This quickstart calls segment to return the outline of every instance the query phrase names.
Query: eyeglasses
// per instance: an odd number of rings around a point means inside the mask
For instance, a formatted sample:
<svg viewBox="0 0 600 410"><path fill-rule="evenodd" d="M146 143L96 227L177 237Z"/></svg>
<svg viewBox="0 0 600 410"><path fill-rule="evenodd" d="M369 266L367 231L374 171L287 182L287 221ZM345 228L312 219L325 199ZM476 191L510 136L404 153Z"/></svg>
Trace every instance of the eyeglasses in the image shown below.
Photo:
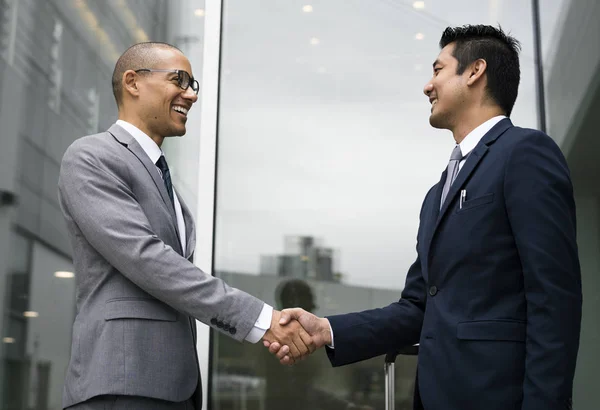
<svg viewBox="0 0 600 410"><path fill-rule="evenodd" d="M171 69L139 69L134 71L137 73L140 72L158 72L175 73L178 75L177 79L179 87L184 90L187 90L188 87L191 87L195 94L197 95L199 91L199 85L198 81L193 78L190 74L183 70Z"/></svg>

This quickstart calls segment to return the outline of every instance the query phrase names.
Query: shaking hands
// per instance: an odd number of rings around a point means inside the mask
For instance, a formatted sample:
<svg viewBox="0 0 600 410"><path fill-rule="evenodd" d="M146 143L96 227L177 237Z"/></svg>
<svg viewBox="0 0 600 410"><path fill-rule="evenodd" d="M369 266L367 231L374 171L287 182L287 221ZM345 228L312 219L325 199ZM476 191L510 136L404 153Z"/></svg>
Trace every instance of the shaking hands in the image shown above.
<svg viewBox="0 0 600 410"><path fill-rule="evenodd" d="M280 363L286 365L292 365L306 357L317 349L332 344L332 339L329 321L325 318L320 318L300 308L293 308L280 311L273 310L273 316L271 327L265 334L263 338L263 343L266 348L280 360Z"/></svg>

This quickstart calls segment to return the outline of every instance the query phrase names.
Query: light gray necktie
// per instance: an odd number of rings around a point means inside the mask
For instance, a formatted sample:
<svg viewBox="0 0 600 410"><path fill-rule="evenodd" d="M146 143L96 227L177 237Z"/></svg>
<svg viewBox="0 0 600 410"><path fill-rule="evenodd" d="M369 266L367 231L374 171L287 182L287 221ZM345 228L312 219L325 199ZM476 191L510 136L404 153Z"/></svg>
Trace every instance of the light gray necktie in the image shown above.
<svg viewBox="0 0 600 410"><path fill-rule="evenodd" d="M448 166L447 171L447 175L445 183L443 187L440 204L440 210L443 205L450 188L456 177L458 173L459 169L459 164L463 157L461 150L459 145L456 145L452 152Z"/></svg>

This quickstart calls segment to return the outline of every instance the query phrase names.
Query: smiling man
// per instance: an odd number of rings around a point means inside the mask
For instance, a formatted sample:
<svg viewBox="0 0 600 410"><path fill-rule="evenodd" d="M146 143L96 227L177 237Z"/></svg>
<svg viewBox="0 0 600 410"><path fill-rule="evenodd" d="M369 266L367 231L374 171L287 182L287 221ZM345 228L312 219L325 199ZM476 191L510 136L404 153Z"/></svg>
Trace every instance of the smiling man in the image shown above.
<svg viewBox="0 0 600 410"><path fill-rule="evenodd" d="M440 40L441 51L433 65L433 75L423 90L431 104L430 125L451 131L456 144L439 182L430 189L423 202L417 236L417 259L408 271L400 301L380 309L321 318L299 309L283 310L282 324L289 318L297 318L319 346L327 345L328 356L334 366L344 365L387 353L412 344L420 343L414 408L429 410L562 410L571 408L572 387L579 341L582 303L581 279L576 240L576 222L572 183L564 156L551 138L542 132L514 126L509 118L516 99L519 83L519 43L499 29L489 26L447 27ZM279 344L268 346L285 364L287 359Z"/></svg>
<svg viewBox="0 0 600 410"><path fill-rule="evenodd" d="M62 406L72 409L185 410L201 408L201 386L196 347L196 319L239 341L279 341L291 347L292 356L297 358L315 348L312 340L298 323L282 329L278 324L279 312L249 294L230 287L219 279L203 272L192 263L195 241L194 221L190 212L172 185L169 168L161 147L165 137L185 135L188 112L198 98L199 83L193 78L190 62L179 49L164 43L140 43L129 48L117 61L112 80L114 94L118 107L119 119L108 131L78 139L66 151L61 166L59 182L59 197L70 235L77 280L77 313L73 327L71 357L67 371Z"/></svg>

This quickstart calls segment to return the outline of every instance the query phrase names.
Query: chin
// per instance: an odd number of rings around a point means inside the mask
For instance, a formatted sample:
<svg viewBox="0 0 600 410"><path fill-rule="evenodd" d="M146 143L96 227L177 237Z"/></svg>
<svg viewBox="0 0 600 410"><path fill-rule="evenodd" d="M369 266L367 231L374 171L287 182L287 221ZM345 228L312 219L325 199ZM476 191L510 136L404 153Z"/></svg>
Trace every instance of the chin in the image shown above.
<svg viewBox="0 0 600 410"><path fill-rule="evenodd" d="M432 115L431 115L429 119L429 122L432 127L437 128L443 128L440 123L439 119L438 119Z"/></svg>
<svg viewBox="0 0 600 410"><path fill-rule="evenodd" d="M181 136L185 135L186 131L186 129L185 125L181 126L176 126L171 129L171 131L170 135L175 136Z"/></svg>
<svg viewBox="0 0 600 410"><path fill-rule="evenodd" d="M431 114L429 118L429 122L432 127L440 129L448 129L448 125L446 121L445 122L443 116L432 114Z"/></svg>

